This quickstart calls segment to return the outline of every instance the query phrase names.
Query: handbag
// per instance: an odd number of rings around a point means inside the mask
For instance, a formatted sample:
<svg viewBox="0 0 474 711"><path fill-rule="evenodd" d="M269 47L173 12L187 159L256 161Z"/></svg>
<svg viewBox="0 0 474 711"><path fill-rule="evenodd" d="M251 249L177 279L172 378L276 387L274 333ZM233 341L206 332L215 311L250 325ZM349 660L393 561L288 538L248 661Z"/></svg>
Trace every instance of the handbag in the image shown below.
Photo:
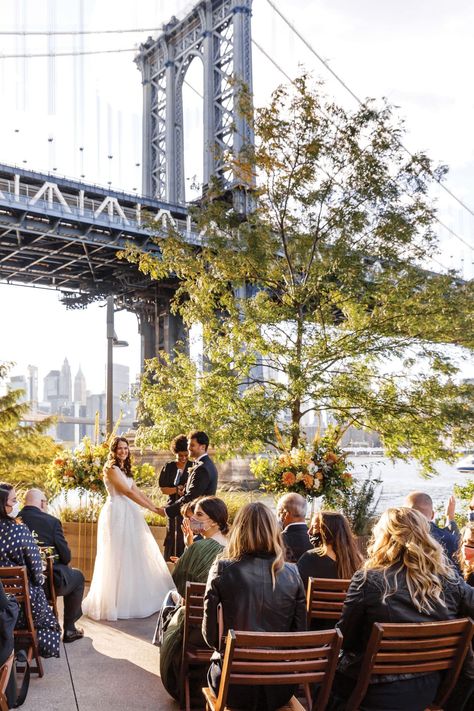
<svg viewBox="0 0 474 711"><path fill-rule="evenodd" d="M24 649L18 651L15 657L5 695L7 699L9 709L19 708L24 702L28 693L30 678L30 666ZM23 676L22 682L19 691L17 684L17 674Z"/></svg>

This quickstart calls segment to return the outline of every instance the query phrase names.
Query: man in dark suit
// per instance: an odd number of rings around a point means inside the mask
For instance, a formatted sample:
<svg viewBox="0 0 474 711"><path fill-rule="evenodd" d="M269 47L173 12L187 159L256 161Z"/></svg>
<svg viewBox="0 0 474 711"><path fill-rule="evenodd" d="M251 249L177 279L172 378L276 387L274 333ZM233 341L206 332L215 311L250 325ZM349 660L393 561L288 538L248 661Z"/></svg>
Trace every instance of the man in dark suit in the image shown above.
<svg viewBox="0 0 474 711"><path fill-rule="evenodd" d="M459 565L456 556L459 547L460 539L460 535L458 527L454 519L455 513L455 497L451 496L446 507L446 512L447 526L443 528L438 527L433 521L434 515L433 502L431 498L428 494L421 492L411 492L406 499L406 506L419 511L427 518L430 523L430 533L441 545L444 549L448 557L458 569Z"/></svg>
<svg viewBox="0 0 474 711"><path fill-rule="evenodd" d="M82 629L76 628L75 623L82 615L81 605L84 591L84 577L81 571L70 567L71 553L63 532L60 520L46 512L47 500L43 492L38 489L32 489L27 492L25 499L25 504L19 515L25 525L36 534L39 545L53 548L58 558L54 563L54 585L57 595L64 597L64 610L63 639L65 643L73 642L83 637L84 633Z"/></svg>
<svg viewBox="0 0 474 711"><path fill-rule="evenodd" d="M209 456L207 452L209 444L209 438L205 432L195 430L188 435L188 450L190 458L194 459L194 464L188 471L188 478L184 489L178 492L182 495L174 502L163 507L157 510L160 515L165 515L170 518L175 517L179 514L181 507L185 504L193 501L202 496L215 495L217 488L217 484L218 474L216 466Z"/></svg>
<svg viewBox="0 0 474 711"><path fill-rule="evenodd" d="M297 562L302 555L313 547L309 538L308 528L305 521L307 504L305 498L297 493L288 493L281 497L277 503L277 516L281 523L283 531L282 534L283 542L286 548L286 558L288 562Z"/></svg>

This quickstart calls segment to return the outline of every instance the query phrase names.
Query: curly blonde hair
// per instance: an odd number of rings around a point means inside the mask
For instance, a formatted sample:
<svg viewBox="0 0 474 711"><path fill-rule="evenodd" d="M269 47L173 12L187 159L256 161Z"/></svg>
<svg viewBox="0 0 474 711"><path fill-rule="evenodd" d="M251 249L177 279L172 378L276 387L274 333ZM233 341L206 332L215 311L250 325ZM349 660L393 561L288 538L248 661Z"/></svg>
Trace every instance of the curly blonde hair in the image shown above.
<svg viewBox="0 0 474 711"><path fill-rule="evenodd" d="M276 576L283 566L285 561L281 532L275 515L262 502L254 502L246 505L237 513L232 526L228 544L221 557L235 560L239 560L245 555L254 555L260 553L271 554L275 556L272 565L272 576L273 586L275 586Z"/></svg>
<svg viewBox="0 0 474 711"><path fill-rule="evenodd" d="M426 613L433 611L435 603L445 606L443 591L443 579L454 580L456 576L454 571L447 559L441 546L430 534L429 523L426 517L416 510L405 507L387 509L374 527L371 541L367 553L368 557L363 566L364 571L374 570L383 571L384 584L383 602L398 590L398 574L405 572L408 590L413 604L419 612ZM387 573L388 569L394 569L395 575L392 581L388 580Z"/></svg>

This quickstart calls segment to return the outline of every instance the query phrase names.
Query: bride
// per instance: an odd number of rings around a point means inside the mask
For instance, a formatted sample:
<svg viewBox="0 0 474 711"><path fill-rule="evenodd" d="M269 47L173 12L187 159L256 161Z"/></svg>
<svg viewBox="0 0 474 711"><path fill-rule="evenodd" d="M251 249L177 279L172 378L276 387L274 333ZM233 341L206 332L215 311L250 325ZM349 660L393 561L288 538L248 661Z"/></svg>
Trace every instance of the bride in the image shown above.
<svg viewBox="0 0 474 711"><path fill-rule="evenodd" d="M104 480L108 495L98 519L97 552L90 590L82 605L83 613L96 620L102 619L111 620L147 617L159 610L165 596L174 586L169 570L139 507L143 506L156 513L157 508L147 496L139 490L132 478L130 453L128 441L122 437L117 437L111 442L108 460L104 467Z"/></svg>

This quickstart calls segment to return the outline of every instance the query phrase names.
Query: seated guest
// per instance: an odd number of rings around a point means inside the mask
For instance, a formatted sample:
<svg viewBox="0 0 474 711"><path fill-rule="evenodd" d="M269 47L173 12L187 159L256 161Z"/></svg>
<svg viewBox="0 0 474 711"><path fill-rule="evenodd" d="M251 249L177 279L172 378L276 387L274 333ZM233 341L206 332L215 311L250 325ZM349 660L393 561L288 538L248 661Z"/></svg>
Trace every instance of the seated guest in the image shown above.
<svg viewBox="0 0 474 711"><path fill-rule="evenodd" d="M471 524L463 529L461 537L461 544L459 554L459 560L462 573L465 580L472 587L474 587L474 526Z"/></svg>
<svg viewBox="0 0 474 711"><path fill-rule="evenodd" d="M358 549L348 522L343 514L327 511L322 511L315 514L311 527L311 531L318 543L315 548L304 553L297 563L298 568L306 591L309 577L340 579L351 579L353 575L361 566L363 559ZM317 627L322 630L329 627ZM325 622L323 620L313 622Z"/></svg>
<svg viewBox="0 0 474 711"><path fill-rule="evenodd" d="M186 435L179 435L173 439L170 447L171 451L175 456L174 460L167 462L160 472L158 483L162 493L168 495L168 499L165 505L171 505L179 498L186 484L188 476L188 469L192 466L192 462L188 458L188 445ZM182 517L179 513L176 517L167 518L167 530L164 545L164 557L166 561L179 557L182 553L184 549L184 543L181 529Z"/></svg>
<svg viewBox="0 0 474 711"><path fill-rule="evenodd" d="M298 493L288 493L281 497L277 503L276 511L283 530L282 535L286 558L290 562L295 562L302 556L304 552L312 548L312 545L309 538L308 529L305 521L307 505L306 499Z"/></svg>
<svg viewBox="0 0 474 711"><path fill-rule="evenodd" d="M448 521L448 525L444 528L439 527L433 522L434 515L433 502L431 498L428 494L421 492L411 492L406 499L406 506L421 512L429 521L431 535L441 544L449 559L457 566L457 552L459 547L460 537L459 531L456 523L454 519L455 509L455 501L454 496L451 496L446 507L446 517Z"/></svg>
<svg viewBox="0 0 474 711"><path fill-rule="evenodd" d="M75 623L82 615L81 605L84 591L85 580L81 571L70 567L71 553L67 542L64 536L62 525L59 519L47 513L47 500L43 492L38 489L31 489L26 493L24 506L19 515L22 521L37 537L38 545L53 548L57 558L54 562L54 587L57 595L64 597L63 639L65 643L73 642L83 637L84 633L82 629L76 628Z"/></svg>
<svg viewBox="0 0 474 711"><path fill-rule="evenodd" d="M383 513L373 532L373 537L368 549L368 557L360 571L353 576L338 626L343 634L343 651L333 687L333 703L331 709L345 708L345 702L355 685L374 622L422 623L454 619L464 616L472 616L474 612L474 589L465 583L448 562L441 546L430 534L430 528L426 516L411 508L389 508ZM378 683L370 684L361 708L365 711L389 710L422 711L434 700L441 677L439 671L405 677L394 674L377 677ZM458 700L455 706L449 705L443 708L462 710ZM466 674L473 672L471 659ZM469 696L465 692L461 698Z"/></svg>
<svg viewBox="0 0 474 711"><path fill-rule="evenodd" d="M24 525L15 521L19 508L14 487L6 483L0 483L0 566L4 567L15 566L26 566L29 583L29 588L33 621L37 632L39 652L42 657L59 657L60 627L48 603L43 589L44 577L42 570L42 562L39 549L29 529ZM21 609L18 620L18 627L23 627L25 623L24 613Z"/></svg>
<svg viewBox="0 0 474 711"><path fill-rule="evenodd" d="M226 635L229 629L243 631L282 632L302 631L306 629L306 610L304 589L296 566L285 561L282 538L275 515L261 502L247 504L238 512L233 525L228 545L222 556L215 561L210 571L206 589L203 628L203 635L208 645L216 650L208 675L208 683L217 695L221 675L220 650L221 633ZM285 705L294 693L294 686L231 686L228 697L228 706L243 709L257 709L261 711L271 711ZM223 630L218 623L218 605L222 605Z"/></svg>
<svg viewBox="0 0 474 711"><path fill-rule="evenodd" d="M160 665L160 674L162 682L169 694L180 701L185 690L180 687L184 617L184 600L187 582L205 583L213 562L222 551L227 543L228 523L228 512L225 503L217 497L209 496L193 501L194 511L190 519L184 518L183 529L187 545L186 549L178 561L172 575L178 592L170 593L169 598L175 598L173 603L167 598L163 604L172 609L167 612L167 619L161 620L162 630L155 636L161 636ZM200 689L205 683L205 668L203 668L203 679L196 679L196 689L191 689L200 699ZM199 634L194 643L203 647L206 645ZM202 535L202 540L193 541L193 533Z"/></svg>

